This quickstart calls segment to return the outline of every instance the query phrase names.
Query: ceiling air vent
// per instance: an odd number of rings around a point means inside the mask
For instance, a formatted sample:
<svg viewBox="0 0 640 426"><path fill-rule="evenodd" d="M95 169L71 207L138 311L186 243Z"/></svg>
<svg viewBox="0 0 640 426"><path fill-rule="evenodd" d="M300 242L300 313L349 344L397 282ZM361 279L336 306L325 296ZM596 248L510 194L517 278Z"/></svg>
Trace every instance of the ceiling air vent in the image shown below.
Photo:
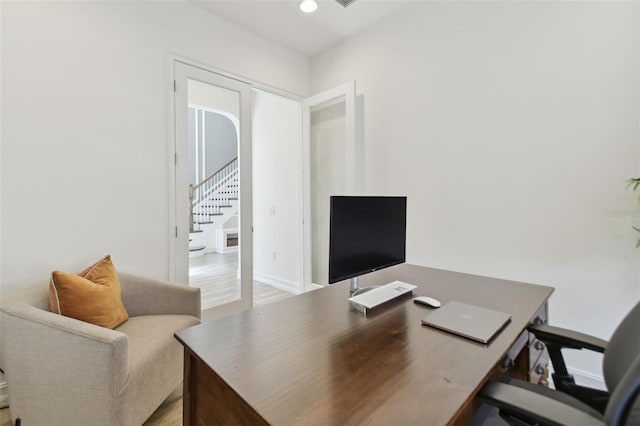
<svg viewBox="0 0 640 426"><path fill-rule="evenodd" d="M337 0L335 1L341 5L346 8L347 7L356 1L357 0Z"/></svg>

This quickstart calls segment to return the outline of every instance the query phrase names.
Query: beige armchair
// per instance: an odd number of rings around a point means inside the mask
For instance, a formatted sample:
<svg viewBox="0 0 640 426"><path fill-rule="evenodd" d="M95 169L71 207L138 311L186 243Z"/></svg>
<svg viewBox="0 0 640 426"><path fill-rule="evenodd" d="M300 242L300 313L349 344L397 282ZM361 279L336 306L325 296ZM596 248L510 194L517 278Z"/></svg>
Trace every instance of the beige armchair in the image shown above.
<svg viewBox="0 0 640 426"><path fill-rule="evenodd" d="M49 308L48 283L41 283L21 290L3 299L0 308L0 354L8 385L10 409L13 421L20 417L23 425L35 426L40 425L110 425L114 426L141 425L182 382L183 374L182 348L173 336L174 332L199 323L200 313L200 289L119 273L123 302L129 314L129 319L113 330L52 313Z"/></svg>

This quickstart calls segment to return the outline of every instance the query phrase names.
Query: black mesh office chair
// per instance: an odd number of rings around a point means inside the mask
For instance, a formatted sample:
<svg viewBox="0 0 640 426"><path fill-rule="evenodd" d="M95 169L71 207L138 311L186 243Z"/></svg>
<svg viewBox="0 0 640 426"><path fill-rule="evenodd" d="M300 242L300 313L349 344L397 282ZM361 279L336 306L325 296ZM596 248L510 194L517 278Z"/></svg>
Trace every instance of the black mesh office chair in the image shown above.
<svg viewBox="0 0 640 426"><path fill-rule="evenodd" d="M509 380L505 382L488 382L478 394L479 398L500 409L500 414L509 424L516 425L532 424L541 425L603 425L640 425L640 301L631 310L616 329L608 342L584 334L546 325L532 325L529 330L547 345L554 369L553 379L558 391L516 380ZM604 352L603 363L603 373L608 392L593 389L578 385L568 373L561 351L562 348L587 349Z"/></svg>

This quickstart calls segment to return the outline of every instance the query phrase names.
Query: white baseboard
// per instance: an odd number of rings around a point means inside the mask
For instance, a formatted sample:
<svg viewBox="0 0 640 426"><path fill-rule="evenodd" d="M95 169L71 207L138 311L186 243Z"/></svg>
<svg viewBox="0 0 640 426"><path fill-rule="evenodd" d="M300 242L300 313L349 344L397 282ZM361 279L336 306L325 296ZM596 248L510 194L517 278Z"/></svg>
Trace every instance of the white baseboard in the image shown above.
<svg viewBox="0 0 640 426"><path fill-rule="evenodd" d="M301 294L302 290L300 284L292 281L285 280L265 274L254 273L254 280L288 292L296 294Z"/></svg>
<svg viewBox="0 0 640 426"><path fill-rule="evenodd" d="M602 376L581 370L568 367L567 369L570 374L574 376L576 383L582 385L603 390L607 389Z"/></svg>
<svg viewBox="0 0 640 426"><path fill-rule="evenodd" d="M309 286L310 290L315 290L320 289L325 287L325 286L317 284L311 283Z"/></svg>
<svg viewBox="0 0 640 426"><path fill-rule="evenodd" d="M589 387L603 390L607 390L606 386L604 382L604 378L600 375L589 372L571 367L567 367L568 373L573 375L574 379L577 384ZM553 368L551 364L549 364L549 369L550 377L551 379L551 373L553 373Z"/></svg>

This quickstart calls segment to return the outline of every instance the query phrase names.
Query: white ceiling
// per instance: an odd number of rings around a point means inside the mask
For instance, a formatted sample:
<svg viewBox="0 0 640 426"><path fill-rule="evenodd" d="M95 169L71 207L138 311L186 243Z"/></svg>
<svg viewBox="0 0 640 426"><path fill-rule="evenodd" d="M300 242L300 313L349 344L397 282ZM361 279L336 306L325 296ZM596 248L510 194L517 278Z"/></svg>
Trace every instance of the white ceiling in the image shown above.
<svg viewBox="0 0 640 426"><path fill-rule="evenodd" d="M212 13L235 23L304 55L311 56L336 43L355 34L409 4L413 0L357 0L346 9L334 0L318 0L319 6L317 10L310 14L303 13L298 6L300 0L189 0Z"/></svg>

